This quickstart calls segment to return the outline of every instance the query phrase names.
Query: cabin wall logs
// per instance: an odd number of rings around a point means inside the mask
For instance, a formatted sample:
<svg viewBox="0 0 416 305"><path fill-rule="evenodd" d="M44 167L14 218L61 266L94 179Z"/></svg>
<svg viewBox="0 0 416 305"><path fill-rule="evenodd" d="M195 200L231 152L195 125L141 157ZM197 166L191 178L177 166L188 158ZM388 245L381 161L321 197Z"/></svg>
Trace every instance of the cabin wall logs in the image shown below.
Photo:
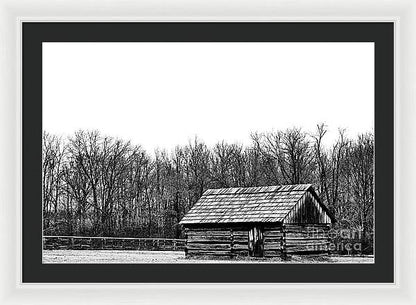
<svg viewBox="0 0 416 305"><path fill-rule="evenodd" d="M248 230L243 228L193 228L191 229L186 229L185 232L187 237L187 241L185 247L186 256L248 256Z"/></svg>
<svg viewBox="0 0 416 305"><path fill-rule="evenodd" d="M287 224L283 226L283 232L284 236L283 241L283 246L285 254L295 254L318 253L324 253L329 251L329 237L328 235L330 227L328 224L309 224L303 225Z"/></svg>
<svg viewBox="0 0 416 305"><path fill-rule="evenodd" d="M282 227L278 226L264 226L263 231L264 257L284 257L291 254L324 253L328 251L329 240L328 238L329 224L317 224L303 225L287 224ZM187 257L198 256L224 256L228 257L245 256L249 256L248 227L242 227L240 228L188 228L185 230L186 236L185 252Z"/></svg>
<svg viewBox="0 0 416 305"><path fill-rule="evenodd" d="M263 232L264 252L264 256L267 257L275 257L282 256L283 252L283 235L282 229L279 225L279 227L273 226L265 226Z"/></svg>

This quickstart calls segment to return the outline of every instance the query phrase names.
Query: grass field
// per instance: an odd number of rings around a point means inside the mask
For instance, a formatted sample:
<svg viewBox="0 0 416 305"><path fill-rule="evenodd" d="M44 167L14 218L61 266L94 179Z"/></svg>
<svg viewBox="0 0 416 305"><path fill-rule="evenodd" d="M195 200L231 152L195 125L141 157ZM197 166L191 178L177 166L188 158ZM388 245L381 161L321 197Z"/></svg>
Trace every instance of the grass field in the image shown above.
<svg viewBox="0 0 416 305"><path fill-rule="evenodd" d="M374 257L370 256L337 256L309 257L293 256L290 260L284 261L278 258L270 259L257 258L225 259L186 259L183 251L140 251L118 250L43 250L43 264L53 263L88 264L101 264L106 263L129 264L152 263L232 263L322 263L374 263Z"/></svg>

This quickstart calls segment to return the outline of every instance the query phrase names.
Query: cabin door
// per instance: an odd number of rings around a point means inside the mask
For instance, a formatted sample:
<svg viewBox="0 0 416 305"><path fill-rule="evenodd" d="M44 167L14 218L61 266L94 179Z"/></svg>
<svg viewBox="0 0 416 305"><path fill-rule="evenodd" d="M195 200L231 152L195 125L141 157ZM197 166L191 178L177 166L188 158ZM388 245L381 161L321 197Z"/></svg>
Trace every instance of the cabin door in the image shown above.
<svg viewBox="0 0 416 305"><path fill-rule="evenodd" d="M255 226L249 230L249 255L251 256L258 257L262 257L263 255L264 248L263 237L263 231L261 227Z"/></svg>

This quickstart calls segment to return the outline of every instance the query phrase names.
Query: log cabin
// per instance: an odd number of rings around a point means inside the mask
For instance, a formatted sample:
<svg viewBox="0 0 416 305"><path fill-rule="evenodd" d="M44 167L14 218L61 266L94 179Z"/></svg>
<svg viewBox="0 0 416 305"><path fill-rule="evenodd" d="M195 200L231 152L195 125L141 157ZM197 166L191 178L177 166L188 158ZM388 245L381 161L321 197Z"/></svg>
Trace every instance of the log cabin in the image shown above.
<svg viewBox="0 0 416 305"><path fill-rule="evenodd" d="M234 188L208 189L183 218L179 223L184 227L186 236L185 253L186 257L207 256L218 256L235 257L242 256L265 257L280 257L285 258L293 254L320 254L329 253L329 244L328 233L334 218L320 199L311 184Z"/></svg>

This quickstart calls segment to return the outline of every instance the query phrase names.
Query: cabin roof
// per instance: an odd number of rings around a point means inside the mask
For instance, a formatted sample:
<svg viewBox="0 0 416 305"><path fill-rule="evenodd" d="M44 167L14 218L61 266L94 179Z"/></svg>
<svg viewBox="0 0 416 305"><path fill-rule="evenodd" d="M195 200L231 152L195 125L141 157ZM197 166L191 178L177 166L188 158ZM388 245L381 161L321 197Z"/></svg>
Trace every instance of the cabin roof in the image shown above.
<svg viewBox="0 0 416 305"><path fill-rule="evenodd" d="M298 184L296 185L287 185L256 187L234 188L208 189L179 223L183 225L200 224L231 223L237 223L254 222L261 223L282 222L303 196L307 192L311 192L326 213L333 219L328 212L327 208L321 202L313 189L312 184Z"/></svg>

